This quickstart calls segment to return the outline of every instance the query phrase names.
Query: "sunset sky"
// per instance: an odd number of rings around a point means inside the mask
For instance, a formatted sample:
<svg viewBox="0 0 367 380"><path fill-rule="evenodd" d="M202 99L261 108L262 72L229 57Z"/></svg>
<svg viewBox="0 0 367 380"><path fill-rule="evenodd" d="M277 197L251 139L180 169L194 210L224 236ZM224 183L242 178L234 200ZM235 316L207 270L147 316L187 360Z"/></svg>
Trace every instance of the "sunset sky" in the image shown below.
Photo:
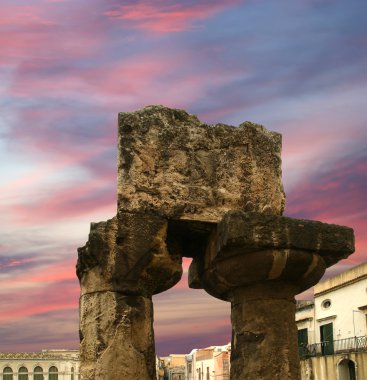
<svg viewBox="0 0 367 380"><path fill-rule="evenodd" d="M151 103L185 109L205 122L237 125L248 119L283 134L283 179L287 198L286 215L351 226L356 234L356 253L329 270L328 275L338 273L367 260L367 2L363 0L248 0L189 0L185 1L163 0L0 0L0 300L0 351L33 351L48 348L78 348L78 308L79 286L75 275L76 249L87 241L90 222L110 219L116 212L116 174L117 112L135 110ZM195 347L226 344L230 340L229 305L213 299L201 291L188 289L186 272L181 282L173 289L154 297L157 354L186 353Z"/></svg>

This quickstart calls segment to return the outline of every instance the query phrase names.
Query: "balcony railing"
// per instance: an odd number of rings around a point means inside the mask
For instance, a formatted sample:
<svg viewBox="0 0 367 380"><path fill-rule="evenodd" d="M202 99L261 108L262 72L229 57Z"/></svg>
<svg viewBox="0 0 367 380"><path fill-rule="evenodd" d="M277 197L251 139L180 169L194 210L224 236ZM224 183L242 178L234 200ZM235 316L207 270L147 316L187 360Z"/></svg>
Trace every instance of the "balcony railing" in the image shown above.
<svg viewBox="0 0 367 380"><path fill-rule="evenodd" d="M362 336L360 337L354 337L343 339L331 341L326 341L319 343L302 346L299 347L299 353L301 358L330 355L334 354L356 352L367 352L367 336Z"/></svg>

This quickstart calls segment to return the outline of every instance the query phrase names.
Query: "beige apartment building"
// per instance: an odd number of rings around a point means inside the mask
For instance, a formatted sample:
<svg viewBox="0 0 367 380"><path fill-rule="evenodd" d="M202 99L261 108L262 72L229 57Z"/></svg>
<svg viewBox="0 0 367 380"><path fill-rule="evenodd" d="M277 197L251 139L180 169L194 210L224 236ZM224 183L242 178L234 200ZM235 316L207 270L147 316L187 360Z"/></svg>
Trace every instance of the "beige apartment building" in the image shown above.
<svg viewBox="0 0 367 380"><path fill-rule="evenodd" d="M296 315L299 343L299 351L301 359L302 380L367 380L367 262L323 281L314 287L314 302L306 301L298 303Z"/></svg>

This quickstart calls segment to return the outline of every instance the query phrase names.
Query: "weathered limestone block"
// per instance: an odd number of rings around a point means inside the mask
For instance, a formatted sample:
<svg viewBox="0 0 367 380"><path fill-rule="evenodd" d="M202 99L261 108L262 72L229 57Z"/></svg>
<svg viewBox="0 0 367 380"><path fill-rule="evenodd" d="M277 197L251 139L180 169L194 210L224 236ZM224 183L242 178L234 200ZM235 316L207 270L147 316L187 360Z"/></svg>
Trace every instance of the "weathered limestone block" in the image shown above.
<svg viewBox="0 0 367 380"><path fill-rule="evenodd" d="M218 221L224 213L230 210L243 210L279 214L283 213L285 198L281 178L281 134L268 131L260 125L246 122L237 127L220 124L210 126L199 121L197 117L182 110L171 109L160 106L150 106L136 112L119 114L118 200L118 209L131 212L146 212L152 210L168 217Z"/></svg>
<svg viewBox="0 0 367 380"><path fill-rule="evenodd" d="M274 215L266 215L258 213L228 212L218 226L218 234L220 238L218 251L228 252L231 251L231 255L235 254L236 246L241 248L241 252L248 247L250 251L261 250L267 248L300 249L320 254L325 261L326 265L330 266L347 257L354 251L354 234L352 228L315 221L292 218Z"/></svg>
<svg viewBox="0 0 367 380"><path fill-rule="evenodd" d="M82 295L80 301L81 333L81 348L82 380L107 379L154 379L155 373L155 358L153 324L153 311L151 299L139 296L125 296L116 292L107 291Z"/></svg>
<svg viewBox="0 0 367 380"><path fill-rule="evenodd" d="M166 245L167 220L157 215L146 213L121 213L106 222L92 223L88 243L83 247L78 249L79 257L77 268L77 273L81 287L81 294L107 290L120 292L127 295L142 295L148 297L168 289L175 285L180 280L182 273L182 256L170 253Z"/></svg>

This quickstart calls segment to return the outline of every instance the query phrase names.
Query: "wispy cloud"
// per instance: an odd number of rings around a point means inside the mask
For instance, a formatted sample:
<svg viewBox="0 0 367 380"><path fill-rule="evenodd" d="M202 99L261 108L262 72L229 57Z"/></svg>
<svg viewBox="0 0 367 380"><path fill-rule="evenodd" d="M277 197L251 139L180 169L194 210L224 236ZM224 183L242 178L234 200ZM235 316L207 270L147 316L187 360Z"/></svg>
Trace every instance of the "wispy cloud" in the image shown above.
<svg viewBox="0 0 367 380"><path fill-rule="evenodd" d="M124 21L127 25L137 29L142 29L148 32L161 33L165 33L180 32L194 30L204 25L196 23L200 20L204 20L222 11L227 8L239 3L239 1L234 0L223 2L217 0L213 1L185 2L186 3L168 0L160 1L142 0L144 1L135 2L117 7L104 13L107 17Z"/></svg>
<svg viewBox="0 0 367 380"><path fill-rule="evenodd" d="M357 146L353 152L341 154L338 160L329 163L325 162L306 178L299 182L288 195L286 213L291 216L320 220L325 222L343 225L347 225L354 228L356 237L356 253L346 261L356 264L367 259L367 201L364 195L364 190L366 185L367 171L367 155L363 146Z"/></svg>
<svg viewBox="0 0 367 380"><path fill-rule="evenodd" d="M11 273L11 276L2 274L0 280L2 287L0 292L2 300L0 308L0 320L2 324L6 321L21 319L26 317L56 310L73 309L77 308L77 302L79 293L79 289L75 274L75 260L70 260L66 261L59 261L55 263L43 265L39 263L38 267L34 266L27 270L26 277L23 270L15 273ZM10 274L10 267L5 267L7 274Z"/></svg>

